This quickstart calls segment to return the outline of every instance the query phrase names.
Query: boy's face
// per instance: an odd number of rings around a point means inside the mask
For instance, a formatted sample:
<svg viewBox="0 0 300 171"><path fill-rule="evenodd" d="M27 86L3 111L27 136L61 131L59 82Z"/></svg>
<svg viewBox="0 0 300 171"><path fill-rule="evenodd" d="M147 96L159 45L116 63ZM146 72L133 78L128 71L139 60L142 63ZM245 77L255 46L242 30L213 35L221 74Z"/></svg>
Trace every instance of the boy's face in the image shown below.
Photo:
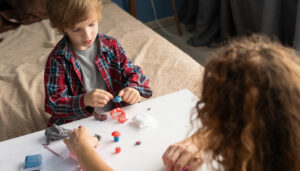
<svg viewBox="0 0 300 171"><path fill-rule="evenodd" d="M76 24L75 25L74 27L65 29L65 31L69 38L71 42L72 47L77 50L85 50L89 48L94 42L98 32L98 20L93 17Z"/></svg>

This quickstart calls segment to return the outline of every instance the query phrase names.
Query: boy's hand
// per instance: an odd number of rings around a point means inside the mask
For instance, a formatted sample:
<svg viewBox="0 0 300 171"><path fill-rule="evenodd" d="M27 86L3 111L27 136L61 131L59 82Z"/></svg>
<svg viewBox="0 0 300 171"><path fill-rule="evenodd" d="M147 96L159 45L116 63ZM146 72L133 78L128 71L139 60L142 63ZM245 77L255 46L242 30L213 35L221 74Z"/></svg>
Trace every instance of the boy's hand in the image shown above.
<svg viewBox="0 0 300 171"><path fill-rule="evenodd" d="M128 87L127 87L123 89L119 92L118 96L122 97L122 100L126 102L126 103L133 104L134 104L140 101L141 97L139 91L134 88Z"/></svg>
<svg viewBox="0 0 300 171"><path fill-rule="evenodd" d="M109 101L113 99L113 95L110 93L104 90L98 89L94 89L94 90L86 94L85 93L84 99L84 103L86 106L97 107L104 107Z"/></svg>

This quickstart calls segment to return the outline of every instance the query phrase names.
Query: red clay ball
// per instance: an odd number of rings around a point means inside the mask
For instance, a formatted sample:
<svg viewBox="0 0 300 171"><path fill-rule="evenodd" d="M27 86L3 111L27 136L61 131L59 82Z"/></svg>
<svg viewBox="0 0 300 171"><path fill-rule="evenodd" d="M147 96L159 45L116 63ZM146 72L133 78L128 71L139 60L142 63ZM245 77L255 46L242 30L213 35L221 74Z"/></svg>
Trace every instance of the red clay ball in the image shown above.
<svg viewBox="0 0 300 171"><path fill-rule="evenodd" d="M121 148L120 147L116 147L115 150L116 153L120 153L121 152Z"/></svg>

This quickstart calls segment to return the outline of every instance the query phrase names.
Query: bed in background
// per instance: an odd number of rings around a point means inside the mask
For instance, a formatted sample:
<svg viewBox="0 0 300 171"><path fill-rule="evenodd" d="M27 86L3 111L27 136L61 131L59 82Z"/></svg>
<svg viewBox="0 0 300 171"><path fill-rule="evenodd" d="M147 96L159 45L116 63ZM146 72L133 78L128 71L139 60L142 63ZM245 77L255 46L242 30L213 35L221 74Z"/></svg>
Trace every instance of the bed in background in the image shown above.
<svg viewBox="0 0 300 171"><path fill-rule="evenodd" d="M44 68L47 57L51 50L62 36L57 34L50 26L49 21L46 19L30 25L23 25L14 30L8 31L0 34L0 38L4 38L0 45L0 141L6 140L12 138L40 130L45 129L49 116L44 110L44 87L43 80ZM150 85L153 90L153 97L151 98L174 92L186 88L192 91L195 95L200 96L203 67L178 48L124 11L115 4L107 0L103 2L103 16L102 21L99 27L99 32L109 35L119 40L126 52L127 56L131 59L133 63L141 66L144 72L150 79Z"/></svg>

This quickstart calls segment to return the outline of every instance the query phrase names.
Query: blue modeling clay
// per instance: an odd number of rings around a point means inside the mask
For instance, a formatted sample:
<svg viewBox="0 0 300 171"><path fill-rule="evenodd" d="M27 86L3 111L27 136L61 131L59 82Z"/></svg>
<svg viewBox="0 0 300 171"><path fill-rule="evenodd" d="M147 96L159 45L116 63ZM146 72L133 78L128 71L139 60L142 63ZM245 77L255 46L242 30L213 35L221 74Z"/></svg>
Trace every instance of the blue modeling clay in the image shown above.
<svg viewBox="0 0 300 171"><path fill-rule="evenodd" d="M122 102L122 98L123 97L117 96L114 98L114 102L118 103Z"/></svg>
<svg viewBox="0 0 300 171"><path fill-rule="evenodd" d="M26 156L25 161L25 168L24 166L25 170L27 168L40 167L42 163L42 158L41 154L38 154L34 155Z"/></svg>

